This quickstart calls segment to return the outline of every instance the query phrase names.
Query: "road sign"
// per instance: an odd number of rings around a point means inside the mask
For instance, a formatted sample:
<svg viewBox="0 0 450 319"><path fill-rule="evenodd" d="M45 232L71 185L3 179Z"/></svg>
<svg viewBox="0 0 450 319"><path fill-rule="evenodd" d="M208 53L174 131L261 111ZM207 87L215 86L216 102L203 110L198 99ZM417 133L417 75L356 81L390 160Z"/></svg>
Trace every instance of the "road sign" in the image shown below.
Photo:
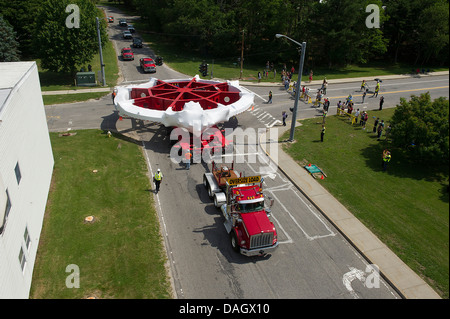
<svg viewBox="0 0 450 319"><path fill-rule="evenodd" d="M261 176L252 176L248 177L245 177L230 179L226 182L231 186L235 186L241 184L260 183L261 181Z"/></svg>

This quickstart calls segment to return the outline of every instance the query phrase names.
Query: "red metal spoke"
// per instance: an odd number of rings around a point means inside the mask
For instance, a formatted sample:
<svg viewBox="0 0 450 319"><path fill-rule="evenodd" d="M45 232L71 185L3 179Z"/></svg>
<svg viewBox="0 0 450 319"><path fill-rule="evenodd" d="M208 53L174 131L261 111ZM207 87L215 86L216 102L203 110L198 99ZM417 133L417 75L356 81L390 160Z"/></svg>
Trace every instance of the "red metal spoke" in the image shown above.
<svg viewBox="0 0 450 319"><path fill-rule="evenodd" d="M200 103L202 109L209 109L216 108L218 104L229 105L239 100L240 94L239 92L228 91L229 87L228 83L209 83L197 82L196 77L188 81L167 82L158 79L156 85L150 88L137 88L132 90L131 96L135 101L135 105L142 107L160 110L164 110L170 107L175 111L181 111L186 102L192 101Z"/></svg>

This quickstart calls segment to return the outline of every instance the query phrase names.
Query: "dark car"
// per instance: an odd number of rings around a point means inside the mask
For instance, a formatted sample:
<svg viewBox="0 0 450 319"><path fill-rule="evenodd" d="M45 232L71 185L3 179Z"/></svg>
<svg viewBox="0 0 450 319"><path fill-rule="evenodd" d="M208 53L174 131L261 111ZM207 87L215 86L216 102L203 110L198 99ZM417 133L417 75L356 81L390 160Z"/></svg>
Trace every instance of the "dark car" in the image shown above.
<svg viewBox="0 0 450 319"><path fill-rule="evenodd" d="M148 72L155 73L156 71L156 66L152 58L148 57L146 57L140 59L140 65L143 71L144 72Z"/></svg>
<svg viewBox="0 0 450 319"><path fill-rule="evenodd" d="M156 65L161 66L163 63L163 58L161 56L157 56L155 60L156 64Z"/></svg>
<svg viewBox="0 0 450 319"><path fill-rule="evenodd" d="M142 40L139 38L133 38L133 42L132 46L135 48L142 48L143 46Z"/></svg>
<svg viewBox="0 0 450 319"><path fill-rule="evenodd" d="M121 53L123 61L124 60L134 60L134 54L131 49L132 48L125 47L127 48L122 48Z"/></svg>

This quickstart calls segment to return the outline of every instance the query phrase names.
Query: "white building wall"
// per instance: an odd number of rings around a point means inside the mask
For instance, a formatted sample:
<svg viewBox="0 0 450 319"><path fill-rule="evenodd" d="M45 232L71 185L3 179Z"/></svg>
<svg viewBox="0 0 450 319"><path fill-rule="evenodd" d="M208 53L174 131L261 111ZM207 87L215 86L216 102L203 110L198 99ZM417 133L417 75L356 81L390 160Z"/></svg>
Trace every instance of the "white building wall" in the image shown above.
<svg viewBox="0 0 450 319"><path fill-rule="evenodd" d="M3 232L0 236L0 298L28 298L31 284L34 263L36 256L54 163L36 64L32 62L17 62L17 69L27 69L14 87L0 112L0 186L0 192L4 194L8 190L11 203L11 209L5 224ZM26 261L23 271L18 258L22 247ZM21 177L19 184L16 177L15 170L17 162L19 165ZM28 249L24 236L27 227L30 241ZM4 210L0 196L0 210ZM14 69L14 63L7 63ZM9 67L0 65L0 77L2 67ZM0 78L0 89L2 82Z"/></svg>

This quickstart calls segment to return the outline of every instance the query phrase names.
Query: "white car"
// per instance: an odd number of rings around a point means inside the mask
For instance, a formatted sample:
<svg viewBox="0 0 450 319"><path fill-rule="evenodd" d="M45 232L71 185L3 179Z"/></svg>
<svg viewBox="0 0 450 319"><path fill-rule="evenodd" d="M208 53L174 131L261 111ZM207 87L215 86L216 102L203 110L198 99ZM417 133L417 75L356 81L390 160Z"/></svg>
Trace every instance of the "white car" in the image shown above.
<svg viewBox="0 0 450 319"><path fill-rule="evenodd" d="M123 38L126 39L132 39L133 37L130 31L124 31L123 34Z"/></svg>

